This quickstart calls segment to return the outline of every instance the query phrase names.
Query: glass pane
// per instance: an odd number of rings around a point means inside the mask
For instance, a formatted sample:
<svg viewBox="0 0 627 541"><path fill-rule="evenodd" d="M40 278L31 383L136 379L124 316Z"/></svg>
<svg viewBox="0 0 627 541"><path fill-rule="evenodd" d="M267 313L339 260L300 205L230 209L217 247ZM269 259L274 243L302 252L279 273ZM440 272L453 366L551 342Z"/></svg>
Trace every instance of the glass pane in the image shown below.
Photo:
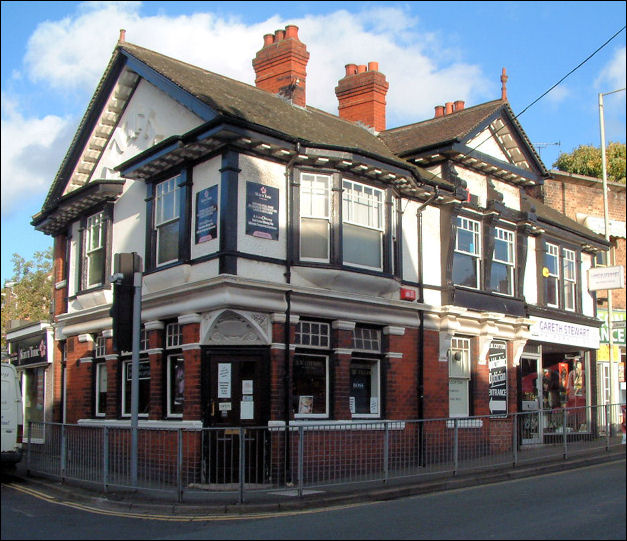
<svg viewBox="0 0 627 541"><path fill-rule="evenodd" d="M457 232L457 248L458 250L474 254L477 253L476 239L476 235L469 231L458 229Z"/></svg>
<svg viewBox="0 0 627 541"><path fill-rule="evenodd" d="M371 398L378 398L373 395L373 365L359 364L352 363L350 371L351 381L351 388L350 395L354 401L354 411L351 413L364 414L377 413L371 411Z"/></svg>
<svg viewBox="0 0 627 541"><path fill-rule="evenodd" d="M301 218L301 235L300 239L301 243L300 252L302 258L320 259L328 261L329 257L329 230L328 221L314 218Z"/></svg>
<svg viewBox="0 0 627 541"><path fill-rule="evenodd" d="M87 285L88 287L98 285L104 283L104 249L102 249L91 253L88 257L88 268Z"/></svg>
<svg viewBox="0 0 627 541"><path fill-rule="evenodd" d="M468 380L449 379L449 416L454 417L467 416L469 411L468 404Z"/></svg>
<svg viewBox="0 0 627 541"><path fill-rule="evenodd" d="M476 258L472 256L456 253L454 254L453 269L453 281L456 285L460 285L474 288L478 288L478 278Z"/></svg>
<svg viewBox="0 0 627 541"><path fill-rule="evenodd" d="M512 262L513 260L511 252L511 244L502 240L495 240L494 253L494 259L505 262Z"/></svg>
<svg viewBox="0 0 627 541"><path fill-rule="evenodd" d="M557 257L551 254L546 253L545 256L544 260L544 264L552 275L557 275L558 268L557 263Z"/></svg>
<svg viewBox="0 0 627 541"><path fill-rule="evenodd" d="M177 414L183 414L184 394L184 361L183 357L177 357L170 360L170 413Z"/></svg>
<svg viewBox="0 0 627 541"><path fill-rule="evenodd" d="M564 286L564 305L565 309L570 310L575 310L575 284L571 282L567 282Z"/></svg>
<svg viewBox="0 0 627 541"><path fill-rule="evenodd" d="M294 413L303 415L312 414L326 414L327 388L326 357L322 356L296 355L294 359L293 370L293 409Z"/></svg>
<svg viewBox="0 0 627 541"><path fill-rule="evenodd" d="M491 269L491 286L493 290L503 294L511 295L513 294L511 280L511 267L502 263L493 262Z"/></svg>
<svg viewBox="0 0 627 541"><path fill-rule="evenodd" d="M380 269L382 268L381 237L381 232L376 230L369 229L345 223L343 229L343 262L346 264L353 264Z"/></svg>
<svg viewBox="0 0 627 541"><path fill-rule="evenodd" d="M553 277L548 277L544 279L545 289L544 293L545 295L545 304L550 305L556 306L558 304L557 287L557 279Z"/></svg>
<svg viewBox="0 0 627 541"><path fill-rule="evenodd" d="M179 256L178 252L179 234L179 223L178 220L162 226L158 228L158 237L157 244L158 248L157 259L157 264L161 264L170 261L177 260Z"/></svg>

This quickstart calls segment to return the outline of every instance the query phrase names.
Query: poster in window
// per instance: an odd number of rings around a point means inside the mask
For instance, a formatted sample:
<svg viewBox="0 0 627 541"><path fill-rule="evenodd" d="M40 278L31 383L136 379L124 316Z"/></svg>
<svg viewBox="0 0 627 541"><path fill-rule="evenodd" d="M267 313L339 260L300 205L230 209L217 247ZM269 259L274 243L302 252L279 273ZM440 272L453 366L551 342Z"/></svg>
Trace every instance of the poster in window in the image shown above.
<svg viewBox="0 0 627 541"><path fill-rule="evenodd" d="M246 234L251 236L273 240L278 240L279 236L279 191L277 188L253 182L247 182L246 195Z"/></svg>
<svg viewBox="0 0 627 541"><path fill-rule="evenodd" d="M181 358L180 360L177 359L173 364L173 404L178 407L184 403L184 362Z"/></svg>
<svg viewBox="0 0 627 541"><path fill-rule="evenodd" d="M298 414L311 414L313 411L313 395L301 395L299 398Z"/></svg>
<svg viewBox="0 0 627 541"><path fill-rule="evenodd" d="M218 363L218 398L231 398L231 363Z"/></svg>
<svg viewBox="0 0 627 541"><path fill-rule="evenodd" d="M507 375L507 342L495 340L491 342L488 354L489 376L489 407L491 415L507 415L508 388Z"/></svg>
<svg viewBox="0 0 627 541"><path fill-rule="evenodd" d="M217 236L218 185L214 185L206 189L199 191L196 196L196 219L195 242L198 244L215 239Z"/></svg>
<svg viewBox="0 0 627 541"><path fill-rule="evenodd" d="M351 395L355 400L355 413L372 413L371 408L371 382L372 378L370 368L358 367L351 367Z"/></svg>

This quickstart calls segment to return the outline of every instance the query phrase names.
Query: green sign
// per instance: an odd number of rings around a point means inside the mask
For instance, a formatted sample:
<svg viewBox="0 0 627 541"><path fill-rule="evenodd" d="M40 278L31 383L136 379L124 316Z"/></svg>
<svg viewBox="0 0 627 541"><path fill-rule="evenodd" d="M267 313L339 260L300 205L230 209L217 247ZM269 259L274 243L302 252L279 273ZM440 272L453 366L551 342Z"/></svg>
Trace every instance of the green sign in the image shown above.
<svg viewBox="0 0 627 541"><path fill-rule="evenodd" d="M626 331L625 326L626 314L626 310L612 310L613 330L613 344L625 346L626 344ZM600 343L605 344L609 344L608 315L608 311L605 309L597 309L597 317L604 322L600 329ZM615 323L617 322L623 322L619 329Z"/></svg>

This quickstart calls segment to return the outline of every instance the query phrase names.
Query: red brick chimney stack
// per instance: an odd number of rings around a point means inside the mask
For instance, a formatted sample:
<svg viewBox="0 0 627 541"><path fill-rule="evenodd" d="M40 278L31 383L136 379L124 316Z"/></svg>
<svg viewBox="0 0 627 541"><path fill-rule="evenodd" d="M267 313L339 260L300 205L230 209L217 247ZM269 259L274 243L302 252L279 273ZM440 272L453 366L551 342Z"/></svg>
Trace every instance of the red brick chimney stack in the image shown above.
<svg viewBox="0 0 627 541"><path fill-rule="evenodd" d="M309 59L309 55L304 44L298 39L298 27L294 25L289 25L283 30L276 30L274 34L265 34L263 48L258 52L252 62L256 75L255 83L257 87L272 93L281 95L291 100L293 104L304 107L306 103L306 67Z"/></svg>
<svg viewBox="0 0 627 541"><path fill-rule="evenodd" d="M339 103L338 108L339 116L344 119L355 122L360 122L373 128L378 132L386 130L386 102L385 98L389 87L384 74L378 72L378 62L370 62L366 65L347 64L345 77L339 80L338 86L334 89Z"/></svg>
<svg viewBox="0 0 627 541"><path fill-rule="evenodd" d="M441 105L435 106L435 114L434 118L437 118L449 115L455 112L458 112L464 110L465 102L461 100L457 100L454 102L447 102L445 106Z"/></svg>

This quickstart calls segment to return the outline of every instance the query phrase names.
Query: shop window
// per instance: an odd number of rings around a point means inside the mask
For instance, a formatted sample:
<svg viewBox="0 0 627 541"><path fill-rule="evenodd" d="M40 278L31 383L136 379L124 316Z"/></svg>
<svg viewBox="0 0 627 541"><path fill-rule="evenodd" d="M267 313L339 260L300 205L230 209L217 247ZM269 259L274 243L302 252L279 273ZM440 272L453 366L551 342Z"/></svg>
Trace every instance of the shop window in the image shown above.
<svg viewBox="0 0 627 541"><path fill-rule="evenodd" d="M150 398L150 363L148 359L140 359L138 365L138 378L139 382L138 405L138 412L139 416L148 417ZM131 391L132 369L132 360L127 360L122 362L122 416L131 416Z"/></svg>
<svg viewBox="0 0 627 541"><path fill-rule="evenodd" d="M479 289L481 248L480 247L480 222L463 217L457 217L457 221L455 247L453 263L453 280L454 284Z"/></svg>
<svg viewBox="0 0 627 541"><path fill-rule="evenodd" d="M296 418L310 417L315 418L328 418L329 404L329 355L297 353L294 357L293 368L293 411Z"/></svg>
<svg viewBox="0 0 627 541"><path fill-rule="evenodd" d="M106 259L106 221L104 212L99 212L88 217L85 224L84 240L83 245L82 272L83 270L82 285L85 289L101 286L105 283Z"/></svg>
<svg viewBox="0 0 627 541"><path fill-rule="evenodd" d="M514 293L514 232L499 228L495 228L494 243L494 249L490 275L491 289L496 292L506 295L512 296Z"/></svg>
<svg viewBox="0 0 627 541"><path fill-rule="evenodd" d="M348 180L344 179L342 183L342 214L343 228L342 233L343 263L368 268L383 270L383 244L382 240L384 228L384 194L383 190Z"/></svg>
<svg viewBox="0 0 627 541"><path fill-rule="evenodd" d="M470 351L470 338L453 337L451 341L451 347L449 351L449 417L468 417L470 414L470 386L471 374Z"/></svg>
<svg viewBox="0 0 627 541"><path fill-rule="evenodd" d="M300 259L309 261L329 262L330 255L330 197L331 177L326 175L319 175L302 173L300 184Z"/></svg>
<svg viewBox="0 0 627 541"><path fill-rule="evenodd" d="M46 379L44 367L25 369L23 372L23 381L24 423L24 441L28 440L29 422L33 423L30 428L31 434L31 442L36 443L43 443L44 439L45 428L44 424L45 418L45 389Z"/></svg>
<svg viewBox="0 0 627 541"><path fill-rule="evenodd" d="M154 211L153 218L153 229L156 235L156 251L155 264L157 267L168 263L176 262L179 258L179 234L180 222L181 188L178 186L179 176L177 176L155 185Z"/></svg>
<svg viewBox="0 0 627 541"><path fill-rule="evenodd" d="M330 327L328 323L308 321L300 321L296 327L295 336L295 344L303 347L329 349L330 345Z"/></svg>
<svg viewBox="0 0 627 541"><path fill-rule="evenodd" d="M371 359L353 358L350 367L350 411L354 417L378 417L380 414L380 361Z"/></svg>
<svg viewBox="0 0 627 541"><path fill-rule="evenodd" d="M182 417L183 413L184 399L184 386L185 382L184 375L184 358L182 354L168 355L167 366L167 413L168 417Z"/></svg>

